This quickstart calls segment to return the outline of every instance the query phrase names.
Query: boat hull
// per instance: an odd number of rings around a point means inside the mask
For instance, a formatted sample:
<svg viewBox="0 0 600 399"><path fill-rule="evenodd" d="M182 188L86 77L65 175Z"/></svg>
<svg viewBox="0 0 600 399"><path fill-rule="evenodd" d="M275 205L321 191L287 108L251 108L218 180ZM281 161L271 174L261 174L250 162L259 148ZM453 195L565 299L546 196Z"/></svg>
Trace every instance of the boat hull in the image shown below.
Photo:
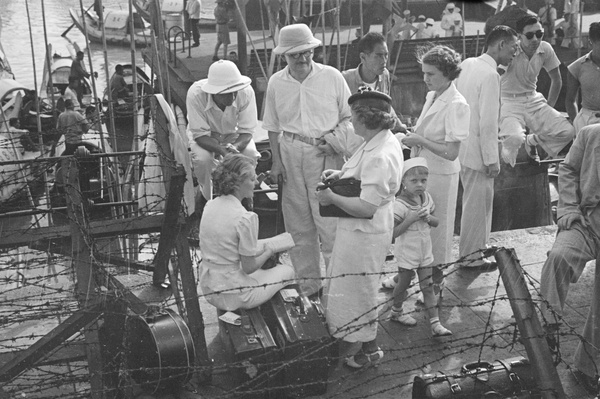
<svg viewBox="0 0 600 399"><path fill-rule="evenodd" d="M103 43L102 29L96 16L91 14L89 11L85 12L83 20L80 12L71 8L69 11L72 20L76 27L93 42ZM104 35L107 44L128 46L131 45L131 35L128 34L127 23L119 28L112 28L105 23ZM134 40L136 46L142 46L149 45L151 41L151 29L142 28L134 28ZM108 21L109 15L104 18Z"/></svg>

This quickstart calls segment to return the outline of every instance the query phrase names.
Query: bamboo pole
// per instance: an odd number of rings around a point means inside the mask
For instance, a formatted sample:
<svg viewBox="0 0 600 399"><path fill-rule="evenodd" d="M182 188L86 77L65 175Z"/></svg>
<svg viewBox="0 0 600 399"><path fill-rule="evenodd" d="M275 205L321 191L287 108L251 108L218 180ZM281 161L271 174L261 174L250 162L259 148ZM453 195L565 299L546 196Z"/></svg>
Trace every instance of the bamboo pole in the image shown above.
<svg viewBox="0 0 600 399"><path fill-rule="evenodd" d="M581 57L582 37L582 29L583 19L582 21L583 15L585 2L583 0L580 5L579 22L578 33L577 54L577 58Z"/></svg>
<svg viewBox="0 0 600 399"><path fill-rule="evenodd" d="M140 147L139 120L138 116L140 108L143 108L144 97L138 98L137 73L135 41L135 37L132 1L128 1L129 15L129 25L131 41L130 45L132 72L133 98L133 124L132 151L138 151ZM131 164L132 170L131 176L128 180L129 173L125 175L125 182L130 179L130 184L127 190L133 198L137 198L137 187L136 180L138 176L138 162L135 161L135 156L129 157L127 169ZM137 259L138 250L137 252L138 242L137 235L133 235L129 241L128 250L131 258ZM133 215L137 216L137 205L132 206ZM142 102L138 105L138 100Z"/></svg>
<svg viewBox="0 0 600 399"><path fill-rule="evenodd" d="M325 27L326 29L325 14L325 0L321 0L321 9L322 29L322 35L323 41L322 39L323 47L323 63L326 64L327 57L326 36Z"/></svg>
<svg viewBox="0 0 600 399"><path fill-rule="evenodd" d="M340 30L340 13L341 9L340 4L340 0L337 0L336 5L337 9L336 13L336 17L337 39L337 69L341 71L341 59Z"/></svg>
<svg viewBox="0 0 600 399"><path fill-rule="evenodd" d="M463 6L462 28L462 37L463 55L463 59L467 59L466 48L466 42L465 29L466 9L466 4L463 0L462 4Z"/></svg>
<svg viewBox="0 0 600 399"><path fill-rule="evenodd" d="M544 336L544 332L535 310L522 270L515 253L514 249L501 248L495 254L499 269L517 324L521 337L530 361L533 366L534 376L542 398L547 399L556 398L561 399L566 397L556 369L553 365L552 357Z"/></svg>
<svg viewBox="0 0 600 399"><path fill-rule="evenodd" d="M45 48L46 48L46 56L45 61L48 68L48 83L52 89L51 94L51 99L52 109L55 110L56 106L55 96L53 84L53 79L51 71L51 67L50 63L51 63L50 55L48 51L48 41L46 21L45 14L45 1L41 0L42 14L43 27ZM44 90L46 88L40 88L40 90Z"/></svg>
<svg viewBox="0 0 600 399"><path fill-rule="evenodd" d="M361 35L362 36L366 34L364 27L363 12L363 4L362 0L360 0L359 3L359 15L360 19ZM391 52L391 49L390 50Z"/></svg>

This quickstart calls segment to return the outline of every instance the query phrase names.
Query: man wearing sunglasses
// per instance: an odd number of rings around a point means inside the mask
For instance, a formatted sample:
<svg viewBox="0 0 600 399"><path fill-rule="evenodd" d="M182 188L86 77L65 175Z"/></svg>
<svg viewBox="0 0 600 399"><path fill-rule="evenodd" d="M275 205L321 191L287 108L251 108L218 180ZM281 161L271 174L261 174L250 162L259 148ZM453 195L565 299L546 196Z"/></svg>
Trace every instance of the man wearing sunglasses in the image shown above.
<svg viewBox="0 0 600 399"><path fill-rule="evenodd" d="M233 62L226 60L221 60L212 64L209 69L207 78L194 83L187 92L186 102L188 123L187 132L191 153L193 172L201 188L202 194L205 201L212 199L212 185L211 174L216 167L221 157L229 153L241 153L256 160L260 157L252 137L254 132L258 125L256 101L254 91L250 85L251 79L241 74Z"/></svg>
<svg viewBox="0 0 600 399"><path fill-rule="evenodd" d="M562 85L562 81L559 69L560 62L551 45L543 40L543 28L537 17L528 15L518 20L516 25L520 41L514 58L501 78L501 94L502 100L500 130L499 137L502 141L502 160L514 167L519 147L524 144L528 154L535 162L539 162L537 146L541 147L551 158L555 158L562 149L570 143L574 136L574 127L558 111L553 108L558 98ZM538 75L542 68L546 70L551 80L550 88L547 101L542 94L536 91ZM530 129L529 134L525 135L526 128Z"/></svg>
<svg viewBox="0 0 600 399"><path fill-rule="evenodd" d="M283 27L280 32L278 45L273 52L284 57L288 66L271 76L267 90L263 121L263 126L269 133L273 163L270 176L283 178L282 208L286 229L292 236L296 245L290 251L290 257L303 293L307 295L317 294L321 286L320 256L321 252L327 266L332 252L337 219L320 217L318 199L314 194L324 169L340 169L343 155L350 156L363 140L353 132L350 123L351 112L347 102L351 92L342 75L337 69L313 61L313 51L322 44L312 33L307 25L299 23Z"/></svg>
<svg viewBox="0 0 600 399"><path fill-rule="evenodd" d="M575 127L576 134L585 126L592 124L600 123L600 22L595 22L590 25L589 32L589 41L592 49L590 52L576 60L568 66L568 82L565 103L566 109ZM581 92L582 104L582 108L578 112L577 97L579 92Z"/></svg>

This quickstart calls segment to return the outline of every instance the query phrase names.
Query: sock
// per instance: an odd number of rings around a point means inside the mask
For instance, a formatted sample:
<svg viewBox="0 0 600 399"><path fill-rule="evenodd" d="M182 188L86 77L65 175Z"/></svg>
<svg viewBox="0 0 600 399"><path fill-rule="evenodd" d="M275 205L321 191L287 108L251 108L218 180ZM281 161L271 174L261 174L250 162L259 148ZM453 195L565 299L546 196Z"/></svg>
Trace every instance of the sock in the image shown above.
<svg viewBox="0 0 600 399"><path fill-rule="evenodd" d="M399 314L403 314L403 308L402 306L398 308L394 306L392 306L392 312Z"/></svg>
<svg viewBox="0 0 600 399"><path fill-rule="evenodd" d="M432 317L434 318L430 318L430 322L432 330L438 325L441 324L439 318L440 317Z"/></svg>

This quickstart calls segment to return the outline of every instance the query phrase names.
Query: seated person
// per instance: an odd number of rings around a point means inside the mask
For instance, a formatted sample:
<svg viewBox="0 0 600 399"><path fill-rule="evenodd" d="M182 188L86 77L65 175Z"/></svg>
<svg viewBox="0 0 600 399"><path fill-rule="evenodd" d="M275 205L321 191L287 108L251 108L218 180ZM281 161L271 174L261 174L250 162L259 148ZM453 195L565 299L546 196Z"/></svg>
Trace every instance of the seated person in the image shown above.
<svg viewBox="0 0 600 399"><path fill-rule="evenodd" d="M258 215L245 209L242 205L243 198L252 198L256 181L255 164L253 160L241 154L228 154L216 168L213 174L213 183L220 196L207 202L200 224L200 245L203 257L200 267L200 287L208 302L219 309L229 311L254 308L266 302L283 287L293 282L295 271L291 266L279 264L268 270L260 269L273 254L272 250L258 241L258 230L259 224Z"/></svg>
<svg viewBox="0 0 600 399"><path fill-rule="evenodd" d="M119 99L123 99L129 96L129 91L125 80L123 75L124 71L123 65L119 64L115 67L115 71L111 78L109 83L109 87L111 91L113 102Z"/></svg>

